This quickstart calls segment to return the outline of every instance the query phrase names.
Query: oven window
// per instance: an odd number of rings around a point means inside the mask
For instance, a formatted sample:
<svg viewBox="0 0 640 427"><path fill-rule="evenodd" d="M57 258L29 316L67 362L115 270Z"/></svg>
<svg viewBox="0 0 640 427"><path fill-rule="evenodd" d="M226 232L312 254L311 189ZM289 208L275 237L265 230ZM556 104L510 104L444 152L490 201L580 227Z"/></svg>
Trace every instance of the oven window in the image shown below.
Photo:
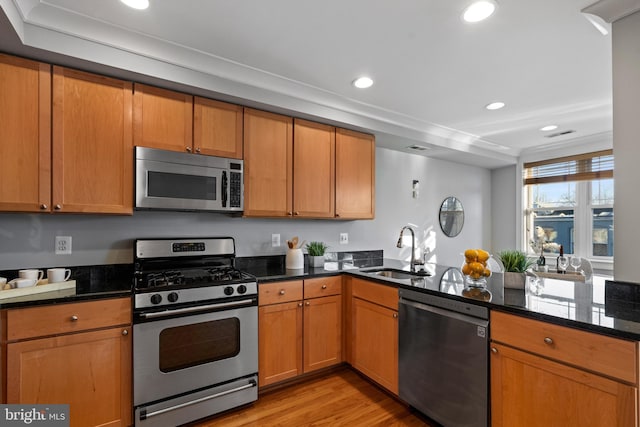
<svg viewBox="0 0 640 427"><path fill-rule="evenodd" d="M164 329L159 335L159 366L161 371L166 373L223 359L234 357L240 352L240 322L236 317Z"/></svg>
<svg viewBox="0 0 640 427"><path fill-rule="evenodd" d="M175 198L203 200L216 200L216 177L158 172L148 171L148 196L154 197Z"/></svg>

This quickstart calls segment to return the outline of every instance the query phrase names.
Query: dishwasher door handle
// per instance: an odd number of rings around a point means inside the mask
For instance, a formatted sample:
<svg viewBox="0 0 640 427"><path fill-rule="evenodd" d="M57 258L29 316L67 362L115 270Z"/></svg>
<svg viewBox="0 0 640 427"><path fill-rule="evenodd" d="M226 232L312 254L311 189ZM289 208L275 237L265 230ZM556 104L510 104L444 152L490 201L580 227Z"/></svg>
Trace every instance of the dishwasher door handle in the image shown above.
<svg viewBox="0 0 640 427"><path fill-rule="evenodd" d="M479 326L488 326L489 322L487 319L481 319L453 311L429 305L414 301L400 298L399 304L405 305L420 310L429 312L446 317Z"/></svg>

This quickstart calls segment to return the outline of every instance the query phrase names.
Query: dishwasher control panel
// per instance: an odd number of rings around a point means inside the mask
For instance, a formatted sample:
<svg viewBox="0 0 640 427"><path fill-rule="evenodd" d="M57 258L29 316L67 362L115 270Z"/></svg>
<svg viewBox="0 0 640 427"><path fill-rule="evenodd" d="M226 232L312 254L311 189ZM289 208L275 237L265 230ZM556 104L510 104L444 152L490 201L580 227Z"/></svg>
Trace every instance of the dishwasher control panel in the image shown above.
<svg viewBox="0 0 640 427"><path fill-rule="evenodd" d="M401 300L404 299L460 313L483 319L489 319L489 309L486 307L474 304L429 294L400 288L399 291L399 296Z"/></svg>

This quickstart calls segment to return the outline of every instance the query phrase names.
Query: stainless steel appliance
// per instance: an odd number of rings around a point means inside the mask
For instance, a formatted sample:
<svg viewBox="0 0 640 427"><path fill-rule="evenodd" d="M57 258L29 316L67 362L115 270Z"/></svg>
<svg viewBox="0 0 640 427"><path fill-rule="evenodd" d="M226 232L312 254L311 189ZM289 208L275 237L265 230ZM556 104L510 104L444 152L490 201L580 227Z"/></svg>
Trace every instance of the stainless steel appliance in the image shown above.
<svg viewBox="0 0 640 427"><path fill-rule="evenodd" d="M176 152L140 147L136 147L136 209L150 209L233 212L243 211L243 160Z"/></svg>
<svg viewBox="0 0 640 427"><path fill-rule="evenodd" d="M399 395L402 400L445 427L486 427L488 423L489 370L488 345L489 333L488 308L481 306L405 289L400 289L399 320Z"/></svg>
<svg viewBox="0 0 640 427"><path fill-rule="evenodd" d="M254 277L235 269L235 244L232 238L212 238L197 239L148 239L135 241L133 368L134 413L136 426L176 426L257 400L258 333L257 284Z"/></svg>

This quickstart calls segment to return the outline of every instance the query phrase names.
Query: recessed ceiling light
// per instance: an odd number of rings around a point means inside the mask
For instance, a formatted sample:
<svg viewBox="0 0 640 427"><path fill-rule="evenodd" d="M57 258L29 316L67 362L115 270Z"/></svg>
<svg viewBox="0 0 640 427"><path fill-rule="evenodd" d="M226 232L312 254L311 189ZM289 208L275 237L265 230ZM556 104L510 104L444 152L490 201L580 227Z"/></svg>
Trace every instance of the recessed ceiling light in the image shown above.
<svg viewBox="0 0 640 427"><path fill-rule="evenodd" d="M554 130L558 128L558 126L556 125L548 125L541 128L540 127L540 131L541 131L545 132Z"/></svg>
<svg viewBox="0 0 640 427"><path fill-rule="evenodd" d="M364 77L360 77L355 80L354 80L352 84L357 88L358 88L362 89L371 87L373 85L373 81L370 77L362 76Z"/></svg>
<svg viewBox="0 0 640 427"><path fill-rule="evenodd" d="M121 0L121 2L130 7L136 9L140 10L147 9L149 6L149 0Z"/></svg>
<svg viewBox="0 0 640 427"><path fill-rule="evenodd" d="M486 109L491 110L497 110L502 108L506 105L505 104L504 102L493 102L485 106Z"/></svg>
<svg viewBox="0 0 640 427"><path fill-rule="evenodd" d="M481 0L473 3L466 8L463 14L463 19L467 22L478 22L483 20L487 18L493 14L497 6L495 2L491 0Z"/></svg>

